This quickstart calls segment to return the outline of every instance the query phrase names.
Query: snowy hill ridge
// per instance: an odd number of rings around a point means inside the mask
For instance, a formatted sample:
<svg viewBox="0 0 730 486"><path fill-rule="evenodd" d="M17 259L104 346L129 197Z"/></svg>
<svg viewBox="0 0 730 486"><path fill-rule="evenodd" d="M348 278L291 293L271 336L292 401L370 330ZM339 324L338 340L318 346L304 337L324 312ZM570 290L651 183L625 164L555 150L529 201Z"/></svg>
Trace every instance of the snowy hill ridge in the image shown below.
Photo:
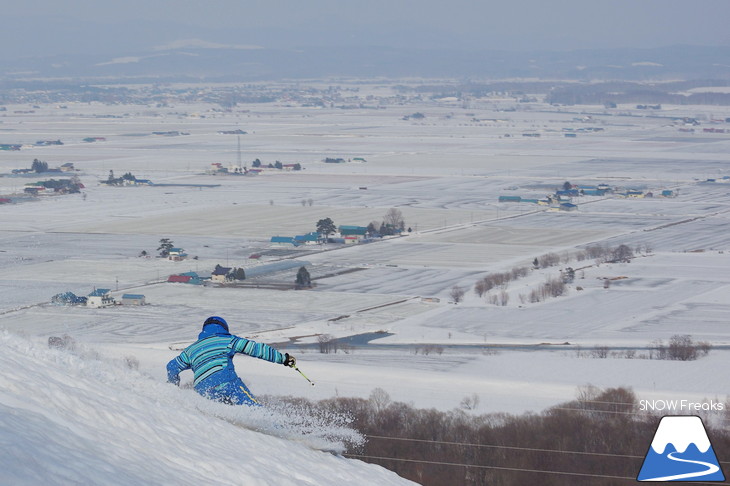
<svg viewBox="0 0 730 486"><path fill-rule="evenodd" d="M705 453L711 446L710 442L700 418L699 417L679 416L667 416L662 419L650 447L658 454L663 454L668 444L672 444L679 453L685 452L690 444L694 444L700 452Z"/></svg>
<svg viewBox="0 0 730 486"><path fill-rule="evenodd" d="M128 367L121 361L108 361L89 351L55 350L7 332L0 333L0 364L5 372L0 377L0 439L4 452L0 457L0 483L17 485L34 484L202 484L247 485L397 485L414 484L380 467L314 450L298 441L275 437L228 423L232 421L261 429L283 417L269 411L258 411L243 407L231 407L207 401L190 390L180 389L153 379ZM346 434L341 429L334 434Z"/></svg>

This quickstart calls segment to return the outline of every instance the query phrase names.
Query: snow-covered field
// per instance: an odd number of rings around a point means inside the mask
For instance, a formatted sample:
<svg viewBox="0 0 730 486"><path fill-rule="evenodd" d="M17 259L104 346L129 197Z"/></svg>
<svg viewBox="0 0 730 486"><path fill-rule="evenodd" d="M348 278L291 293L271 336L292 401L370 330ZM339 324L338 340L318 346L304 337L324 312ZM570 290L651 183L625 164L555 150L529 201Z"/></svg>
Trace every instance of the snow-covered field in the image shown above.
<svg viewBox="0 0 730 486"><path fill-rule="evenodd" d="M204 103L167 107L72 104L62 110L49 103L26 114L28 106L9 106L0 118L0 143L26 143L21 151L0 153L0 173L29 167L35 157L55 167L72 161L85 187L82 193L0 205L0 328L4 329L5 369L23 369L18 381L5 378L0 403L4 410L3 435L24 436L21 421L32 431L18 449L18 458L27 461L46 439L58 446L69 429L78 434L78 462L100 472L106 464L92 435L117 433L135 454L164 449L187 431L202 433L205 423L194 418L198 405L175 405L196 398L165 385L164 364L194 338L207 315L224 315L236 334L274 344L298 356L301 369L318 384L312 387L296 373L243 357L237 359L237 368L255 393L320 398L369 395L375 387L417 407L456 408L465 396L478 395L480 413L537 411L574 398L577 386L631 386L640 398L726 401L730 379L730 182L730 137L724 134L679 135L669 118L593 115L589 123L605 130L564 138L561 127L586 125L572 113L537 103L509 112L495 112L492 103L475 101L468 109L432 102L374 110L340 110L264 104L226 113ZM166 284L168 275L191 271L210 272L216 265L249 268L283 258L298 258L307 264L317 286L307 291ZM273 250L269 238L314 232L317 220L329 217L338 225L364 225L381 221L390 207L400 209L410 234L369 244ZM579 197L577 212L557 212L535 204L497 202L500 195L542 197L565 183L677 191L676 198ZM104 359L135 357L140 369L130 377L122 368L96 373L87 358L44 350L48 337L66 334ZM50 305L52 295L68 291L85 296L95 288L107 288L118 301L124 293L145 294L148 305L96 309ZM233 164L238 158L236 137L217 133L241 127L241 160L303 164L300 172L267 171L254 177L204 175L211 163ZM707 357L688 362L641 359L658 339L665 343L680 333L715 346ZM486 274L531 266L534 258L549 253L561 255L560 265L536 270L481 298L471 289ZM580 249L597 244L647 249L629 263L602 263L574 258ZM341 337L384 331L390 335L336 354L320 354L313 345L322 334ZM577 271L566 295L530 303L529 294L569 265ZM324 458L321 478L278 478L274 484L324 484L336 468L342 485L344 459ZM168 185L133 187L100 186L111 170ZM175 262L156 257L160 238L169 238L189 254L187 261ZM0 197L17 196L25 184L48 176L0 177ZM351 484L397 484L397 478L372 479L374 468L353 463ZM245 450L223 451L219 463L207 463L210 471L231 460L256 468ZM664 107L671 116L695 116L700 109L725 119L723 109L704 107ZM165 424L156 444L141 443L135 435L157 422ZM178 462L198 453L165 454L164 471L188 471ZM80 413L109 413L81 424L66 401L83 405ZM38 478L11 468L10 483L31 484ZM589 348L598 345L616 349L616 356L593 359ZM98 427L116 417L135 424L113 430ZM325 165L324 157L363 158L367 161ZM313 452L301 450L290 459L298 470ZM122 485L138 481L124 472L108 470ZM467 290L462 303L450 302L454 285ZM29 146L42 139L63 140L62 146ZM427 114L420 123L402 119L416 110ZM190 134L163 138L151 132L175 130ZM20 388L25 381L39 398L26 399ZM267 436L263 447L278 451L285 447ZM508 298L505 306L489 303L495 293ZM627 349L636 349L635 360L617 356ZM85 475L68 467L69 482ZM524 138L521 132L538 130L541 138ZM105 141L82 143L88 136L105 137ZM223 423L215 433L234 435ZM496 120L481 124L468 123L473 118ZM295 270L277 278L294 281ZM98 386L114 380L106 394ZM79 379L87 391L74 390Z"/></svg>

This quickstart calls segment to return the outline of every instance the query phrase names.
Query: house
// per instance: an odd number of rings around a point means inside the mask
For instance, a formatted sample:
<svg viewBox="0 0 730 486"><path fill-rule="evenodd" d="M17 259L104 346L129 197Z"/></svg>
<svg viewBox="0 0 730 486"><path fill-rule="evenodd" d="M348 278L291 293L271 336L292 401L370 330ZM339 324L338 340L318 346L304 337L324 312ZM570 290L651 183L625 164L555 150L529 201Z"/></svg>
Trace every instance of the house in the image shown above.
<svg viewBox="0 0 730 486"><path fill-rule="evenodd" d="M279 246L298 246L298 244L293 237L273 236L270 241L271 244Z"/></svg>
<svg viewBox="0 0 730 486"><path fill-rule="evenodd" d="M114 305L115 303L114 298L110 294L111 289L96 289L88 295L86 306L94 308L100 308Z"/></svg>
<svg viewBox="0 0 730 486"><path fill-rule="evenodd" d="M86 297L77 296L69 291L67 292L57 294L52 297L51 302L56 305L86 305L87 301Z"/></svg>
<svg viewBox="0 0 730 486"><path fill-rule="evenodd" d="M606 194L606 190L595 187L588 187L584 188L581 188L581 193L585 196L603 196Z"/></svg>
<svg viewBox="0 0 730 486"><path fill-rule="evenodd" d="M319 243L319 234L315 232L311 232L304 235L296 235L294 238L294 242L297 244L311 245Z"/></svg>
<svg viewBox="0 0 730 486"><path fill-rule="evenodd" d="M571 203L561 203L559 207L560 211L574 211L578 209L578 205Z"/></svg>
<svg viewBox="0 0 730 486"><path fill-rule="evenodd" d="M141 294L122 294L122 305L145 305L146 303L145 296Z"/></svg>
<svg viewBox="0 0 730 486"><path fill-rule="evenodd" d="M338 229L344 243L347 244L352 244L357 243L366 237L368 232L367 227L342 225Z"/></svg>
<svg viewBox="0 0 730 486"><path fill-rule="evenodd" d="M168 259L171 260L176 261L180 261L184 260L187 256L187 255L182 248L171 248L168 252Z"/></svg>
<svg viewBox="0 0 730 486"><path fill-rule="evenodd" d="M188 272L175 275L170 275L167 280L167 282L174 283L186 283L190 284L199 285L203 284L204 278L200 276L195 272Z"/></svg>
<svg viewBox="0 0 730 486"><path fill-rule="evenodd" d="M231 271L231 267L226 267L216 266L215 270L211 273L211 279L212 281L221 283L226 281L226 277Z"/></svg>

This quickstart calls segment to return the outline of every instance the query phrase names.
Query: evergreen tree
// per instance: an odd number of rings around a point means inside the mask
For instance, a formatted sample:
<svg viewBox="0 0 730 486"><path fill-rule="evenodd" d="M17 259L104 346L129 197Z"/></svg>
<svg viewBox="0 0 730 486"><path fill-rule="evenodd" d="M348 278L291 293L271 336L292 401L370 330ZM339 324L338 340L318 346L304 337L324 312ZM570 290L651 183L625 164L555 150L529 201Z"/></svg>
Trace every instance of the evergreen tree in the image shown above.
<svg viewBox="0 0 730 486"><path fill-rule="evenodd" d="M316 231L324 237L327 238L331 234L336 233L337 229L333 221L329 218L319 220L316 224Z"/></svg>
<svg viewBox="0 0 730 486"><path fill-rule="evenodd" d="M303 265L299 270L296 277L296 288L298 289L311 287L311 277L309 273Z"/></svg>
<svg viewBox="0 0 730 486"><path fill-rule="evenodd" d="M170 239L166 238L162 238L160 241L160 245L157 250L158 251L160 252L160 256L165 257L169 256L169 252L174 246L173 242Z"/></svg>
<svg viewBox="0 0 730 486"><path fill-rule="evenodd" d="M35 171L37 173L47 172L48 168L48 164L36 158L37 159L34 159L32 163L31 170Z"/></svg>

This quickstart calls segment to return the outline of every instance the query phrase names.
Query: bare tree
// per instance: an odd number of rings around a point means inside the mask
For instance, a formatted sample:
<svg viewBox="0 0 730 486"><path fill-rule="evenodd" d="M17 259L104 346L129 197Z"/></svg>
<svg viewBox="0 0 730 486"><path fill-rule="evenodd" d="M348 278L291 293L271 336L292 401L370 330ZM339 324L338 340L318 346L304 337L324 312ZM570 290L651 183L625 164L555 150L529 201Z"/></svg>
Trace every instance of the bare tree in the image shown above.
<svg viewBox="0 0 730 486"><path fill-rule="evenodd" d="M465 290L461 287L457 285L454 285L451 290L450 292L450 296L454 302L458 304L463 298L465 294Z"/></svg>
<svg viewBox="0 0 730 486"><path fill-rule="evenodd" d="M486 287L486 283L484 279L481 279L475 283L474 290L475 292L480 298L484 296L484 295L487 291Z"/></svg>
<svg viewBox="0 0 730 486"><path fill-rule="evenodd" d="M390 208L387 212L384 217L384 222L385 226L391 228L396 231L403 231L405 227L405 222L402 213L399 209L395 208Z"/></svg>
<svg viewBox="0 0 730 486"><path fill-rule="evenodd" d="M390 395L383 389L378 387L373 390L369 396L369 400L373 406L375 410L379 413L386 409L391 402L392 401Z"/></svg>
<svg viewBox="0 0 730 486"><path fill-rule="evenodd" d="M465 410L474 410L479 407L480 400L479 396L475 393L470 395L463 398L460 403L460 407Z"/></svg>
<svg viewBox="0 0 730 486"><path fill-rule="evenodd" d="M613 260L619 262L629 262L634 256L634 252L628 245L622 244L613 250Z"/></svg>
<svg viewBox="0 0 730 486"><path fill-rule="evenodd" d="M322 334L318 336L318 341L320 353L324 354L328 354L331 352L337 353L336 339L332 335L328 334Z"/></svg>

